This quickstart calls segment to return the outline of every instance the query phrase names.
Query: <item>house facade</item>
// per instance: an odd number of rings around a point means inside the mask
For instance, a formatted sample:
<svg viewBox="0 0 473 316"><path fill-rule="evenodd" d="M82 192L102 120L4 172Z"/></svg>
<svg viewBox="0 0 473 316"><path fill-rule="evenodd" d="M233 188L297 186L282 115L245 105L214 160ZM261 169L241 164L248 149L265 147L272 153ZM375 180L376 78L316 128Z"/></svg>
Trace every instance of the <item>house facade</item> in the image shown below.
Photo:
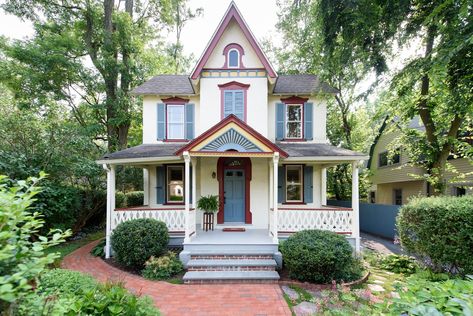
<svg viewBox="0 0 473 316"><path fill-rule="evenodd" d="M134 218L155 218L166 222L174 243L183 243L181 259L188 268L197 254L208 253L269 253L280 265L280 255L277 250L278 240L303 229L327 229L345 235L359 251L358 184L358 164L367 157L363 154L328 145L326 134L327 101L338 92L313 75L280 75L273 68L234 3L232 2L190 75L158 75L135 89L134 94L143 98L143 145L104 155L98 162L104 166L108 173L107 236L106 256L110 256L110 234L119 223ZM115 169L118 164L144 168L144 207L116 209L114 200L115 184ZM326 169L341 163L351 163L353 167L353 209L326 207ZM216 195L220 198L214 231L202 231L203 213L195 207L200 196Z"/></svg>
<svg viewBox="0 0 473 316"><path fill-rule="evenodd" d="M422 177L425 173L424 169L411 163L407 154L400 148L397 152L389 154L393 151L393 142L400 137L401 132L396 126L396 122L386 120L382 125L376 138L370 150L370 158L366 167L370 170L369 178L372 185L369 192L368 197L370 203L402 205L408 202L410 198L417 196L426 196L430 195L431 190L428 183ZM467 194L473 194L473 162L466 158L452 158L447 161L448 167L446 173L446 177L447 185L446 194L453 196L459 196ZM409 128L423 130L425 130L419 118L417 117L410 121Z"/></svg>

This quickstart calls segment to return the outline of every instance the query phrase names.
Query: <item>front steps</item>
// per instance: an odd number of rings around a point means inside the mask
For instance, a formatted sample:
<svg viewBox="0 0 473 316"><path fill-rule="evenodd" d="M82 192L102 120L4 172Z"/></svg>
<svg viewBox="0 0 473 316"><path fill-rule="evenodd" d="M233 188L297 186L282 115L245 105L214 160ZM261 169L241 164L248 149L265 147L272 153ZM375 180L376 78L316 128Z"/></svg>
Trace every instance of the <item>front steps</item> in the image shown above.
<svg viewBox="0 0 473 316"><path fill-rule="evenodd" d="M203 251L199 253L194 253L190 255L190 259L187 263L187 271L183 278L184 282L190 284L213 283L276 283L279 279L279 275L276 270L277 264L271 252L258 252L254 250L245 252L239 251L223 251L215 252Z"/></svg>

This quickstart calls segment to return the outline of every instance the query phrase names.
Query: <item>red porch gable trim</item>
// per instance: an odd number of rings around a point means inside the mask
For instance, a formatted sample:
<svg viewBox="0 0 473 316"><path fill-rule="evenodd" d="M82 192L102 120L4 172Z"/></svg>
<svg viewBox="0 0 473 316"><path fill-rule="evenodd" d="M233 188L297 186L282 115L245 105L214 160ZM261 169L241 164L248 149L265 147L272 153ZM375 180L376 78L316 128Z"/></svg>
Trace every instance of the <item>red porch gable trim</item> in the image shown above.
<svg viewBox="0 0 473 316"><path fill-rule="evenodd" d="M266 70L271 78L275 78L277 76L274 70L256 40L254 36L249 29L246 23L243 19L241 15L234 2L232 1L224 17L220 23L217 29L206 48L202 56L199 60L196 66L191 75L191 79L197 79L210 56L228 25L233 18L236 21L254 50Z"/></svg>
<svg viewBox="0 0 473 316"><path fill-rule="evenodd" d="M180 156L184 151L188 151L194 146L210 136L228 124L233 122L234 123L254 137L275 152L279 152L281 157L286 158L289 156L287 153L265 137L235 116L236 115L231 114L221 121L181 148L177 151L175 153L176 156Z"/></svg>

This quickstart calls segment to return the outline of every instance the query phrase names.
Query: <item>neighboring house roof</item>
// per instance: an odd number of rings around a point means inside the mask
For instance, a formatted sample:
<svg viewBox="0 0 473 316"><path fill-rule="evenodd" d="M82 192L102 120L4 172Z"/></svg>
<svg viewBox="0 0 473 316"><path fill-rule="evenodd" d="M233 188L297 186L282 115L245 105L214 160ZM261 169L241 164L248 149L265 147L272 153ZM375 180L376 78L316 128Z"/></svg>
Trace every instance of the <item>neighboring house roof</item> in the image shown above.
<svg viewBox="0 0 473 316"><path fill-rule="evenodd" d="M136 95L194 95L195 93L191 83L187 75L158 75L145 82L139 86L133 89L132 93Z"/></svg>
<svg viewBox="0 0 473 316"><path fill-rule="evenodd" d="M273 94L278 94L282 95L286 94L290 95L295 94L304 94L323 93L327 93L336 94L340 92L338 90L330 86L326 83L320 80L318 76L310 74L298 74L294 75L279 75L276 82L275 86L273 90Z"/></svg>
<svg viewBox="0 0 473 316"><path fill-rule="evenodd" d="M112 153L108 153L103 156L100 160L108 160L123 159L138 158L161 157L166 157L173 156L176 151L184 145L182 143L178 144L172 143L161 143L159 144L144 144L129 148L119 151Z"/></svg>
<svg viewBox="0 0 473 316"><path fill-rule="evenodd" d="M259 59L268 73L269 76L273 78L277 76L275 71L259 45L256 39L247 25L238 9L233 1L230 4L228 9L203 53L191 74L190 79L197 79L210 56L228 25L234 19L241 29L254 50Z"/></svg>
<svg viewBox="0 0 473 316"><path fill-rule="evenodd" d="M184 151L188 151L194 148L205 140L210 139L217 132L221 131L225 127L233 123L244 131L253 137L262 144L274 152L279 152L282 157L287 157L288 155L286 152L258 132L247 124L234 115L231 114L199 136L175 152L176 155L181 155Z"/></svg>
<svg viewBox="0 0 473 316"><path fill-rule="evenodd" d="M342 148L327 144L315 143L291 143L277 142L276 145L288 153L290 157L317 157L315 156L324 157L365 157L365 154Z"/></svg>

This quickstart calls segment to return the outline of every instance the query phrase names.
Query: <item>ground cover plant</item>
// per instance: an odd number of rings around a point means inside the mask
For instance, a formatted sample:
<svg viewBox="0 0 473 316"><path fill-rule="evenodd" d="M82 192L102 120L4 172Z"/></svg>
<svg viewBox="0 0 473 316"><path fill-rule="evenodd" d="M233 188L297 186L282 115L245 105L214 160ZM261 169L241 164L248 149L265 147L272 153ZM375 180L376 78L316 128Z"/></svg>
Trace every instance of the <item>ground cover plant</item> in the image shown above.
<svg viewBox="0 0 473 316"><path fill-rule="evenodd" d="M168 279L183 271L183 265L177 257L175 253L170 251L165 254L159 257L155 257L153 256L148 259L145 264L145 268L142 270L142 274L145 278L153 280L161 280Z"/></svg>

